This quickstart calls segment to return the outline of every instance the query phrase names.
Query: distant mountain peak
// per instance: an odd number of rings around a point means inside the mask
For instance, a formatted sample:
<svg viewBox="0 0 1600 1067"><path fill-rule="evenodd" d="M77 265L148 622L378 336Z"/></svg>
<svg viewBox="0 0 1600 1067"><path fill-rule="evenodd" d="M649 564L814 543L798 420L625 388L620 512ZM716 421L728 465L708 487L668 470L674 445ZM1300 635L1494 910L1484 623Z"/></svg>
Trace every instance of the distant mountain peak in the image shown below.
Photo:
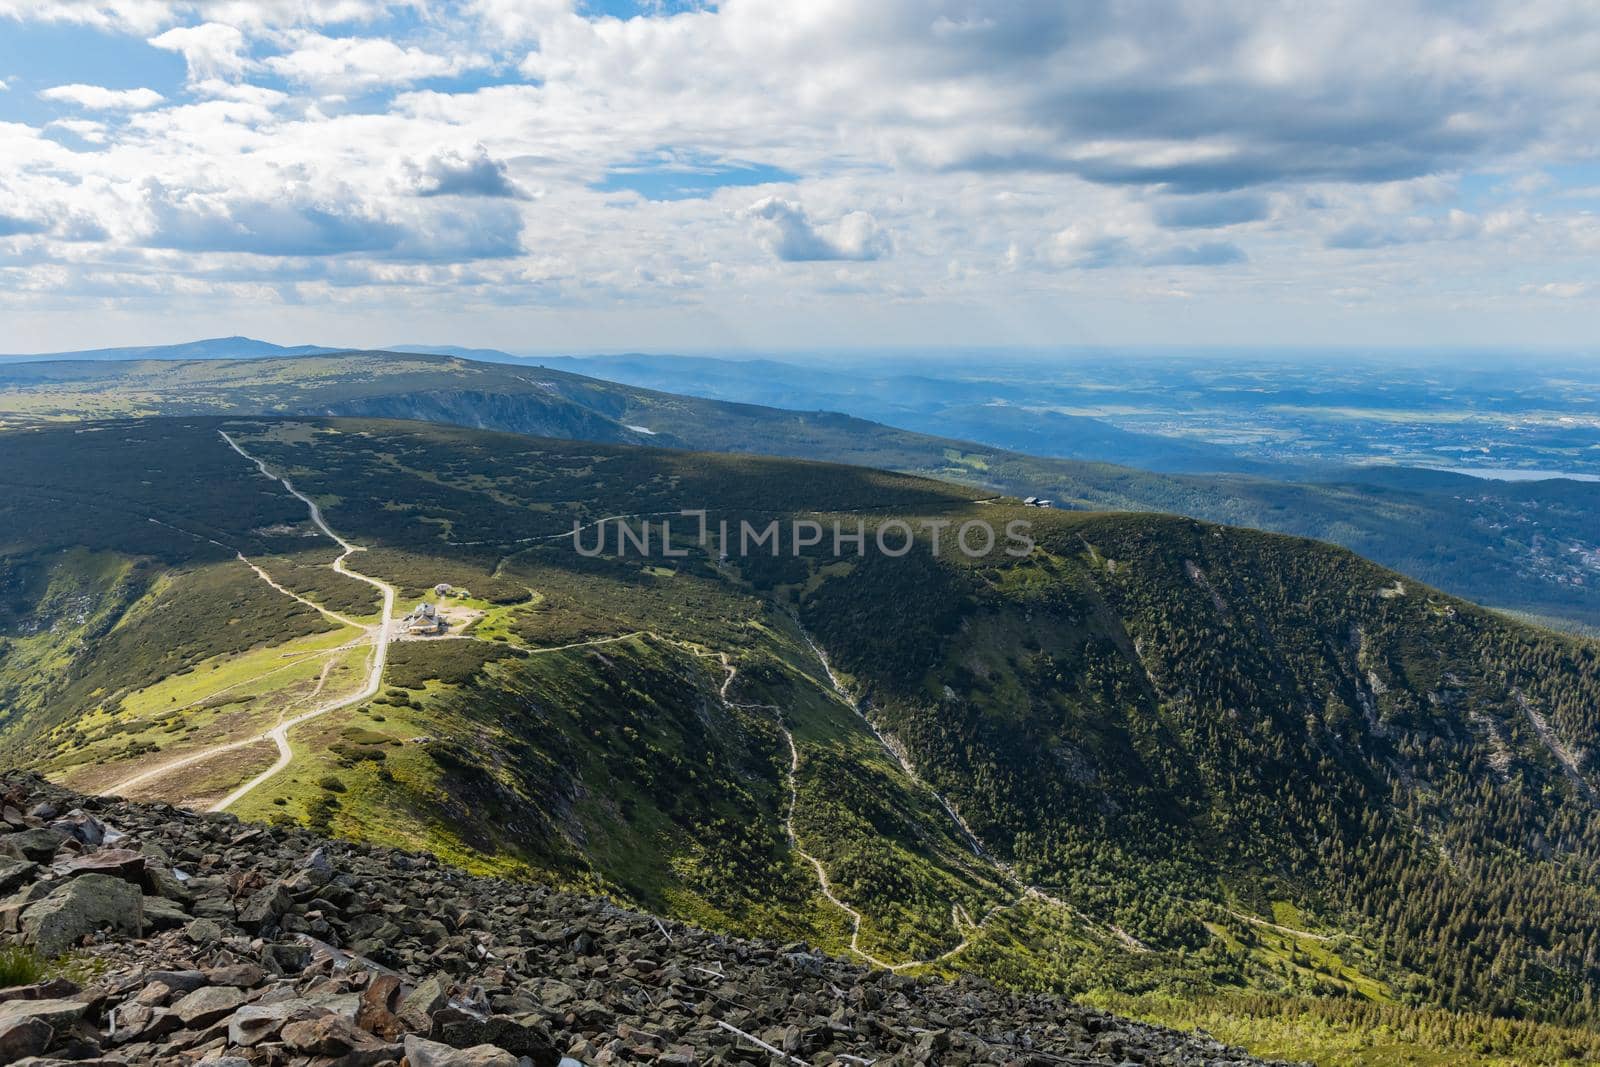
<svg viewBox="0 0 1600 1067"><path fill-rule="evenodd" d="M22 362L57 361L183 360L204 359L249 359L306 355L329 354L349 349L313 345L285 346L240 335L165 345L120 347L61 352L2 355L0 359Z"/></svg>

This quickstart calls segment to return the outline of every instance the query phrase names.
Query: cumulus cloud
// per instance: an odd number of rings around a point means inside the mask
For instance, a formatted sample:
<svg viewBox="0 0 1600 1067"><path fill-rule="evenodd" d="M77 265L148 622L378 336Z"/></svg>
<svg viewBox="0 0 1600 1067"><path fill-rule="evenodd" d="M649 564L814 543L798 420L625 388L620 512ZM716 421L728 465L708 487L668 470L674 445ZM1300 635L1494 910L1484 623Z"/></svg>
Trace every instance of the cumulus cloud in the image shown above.
<svg viewBox="0 0 1600 1067"><path fill-rule="evenodd" d="M3 79L0 79L0 92L9 91L9 85L7 81Z"/></svg>
<svg viewBox="0 0 1600 1067"><path fill-rule="evenodd" d="M403 85L421 80L457 74L471 64L468 60L437 55L416 47L403 47L385 38L365 37L330 37L319 33L301 32L295 36L295 47L287 53L265 59L264 66L290 82L307 86L324 95L351 95L363 93L382 86Z"/></svg>
<svg viewBox="0 0 1600 1067"><path fill-rule="evenodd" d="M418 195L426 197L447 196L467 196L496 198L529 199L528 194L512 181L505 162L491 158L486 149L480 144L470 153L447 151L440 152L418 164L409 164L408 168L415 183Z"/></svg>
<svg viewBox="0 0 1600 1067"><path fill-rule="evenodd" d="M109 140L106 123L87 119L72 119L70 120L58 120L49 124L51 128L63 129L88 142L95 144L104 144Z"/></svg>
<svg viewBox="0 0 1600 1067"><path fill-rule="evenodd" d="M147 88L116 90L88 84L74 83L41 90L38 95L42 99L54 102L69 103L88 110L121 110L130 111L145 110L161 104L165 98L159 93Z"/></svg>
<svg viewBox="0 0 1600 1067"><path fill-rule="evenodd" d="M246 53L246 41L243 33L235 26L212 22L195 26L175 28L148 39L148 43L157 48L181 53L187 65L189 80L193 83L214 79L227 81L242 76L252 65Z"/></svg>
<svg viewBox="0 0 1600 1067"><path fill-rule="evenodd" d="M761 244L782 261L795 262L843 260L865 261L876 260L888 255L890 248L889 236L881 230L873 216L863 211L850 212L831 225L821 226L814 224L800 203L776 197L766 197L750 206L745 213L746 217L757 220Z"/></svg>
<svg viewBox="0 0 1600 1067"><path fill-rule="evenodd" d="M315 257L356 255L423 262L502 258L521 254L521 218L515 211L443 209L407 215L379 210L348 191L342 198L319 198L303 195L274 199L174 192L152 182L147 189L151 226L143 241L147 246L192 252L241 253L273 257Z"/></svg>
<svg viewBox="0 0 1600 1067"><path fill-rule="evenodd" d="M1191 244L1172 243L1168 236L1131 217L1108 219L1092 219L1075 222L1052 235L1041 250L1041 260L1054 266L1088 270L1116 267L1223 266L1248 261L1248 254L1234 242L1214 241Z"/></svg>
<svg viewBox="0 0 1600 1067"><path fill-rule="evenodd" d="M145 241L149 246L195 252L239 252L270 256L317 256L353 253L383 253L392 250L404 235L400 227L351 203L327 203L174 195L156 187L151 207L154 226Z"/></svg>
<svg viewBox="0 0 1600 1067"><path fill-rule="evenodd" d="M211 19L253 29L290 26L300 24L344 24L368 22L388 12L423 8L423 0L316 0L312 3L305 0L0 0L0 18L80 25L100 30L148 36L177 23Z"/></svg>
<svg viewBox="0 0 1600 1067"><path fill-rule="evenodd" d="M98 29L140 33L151 32L173 19L172 5L156 0L0 0L0 17L16 20L29 19L49 22L78 24Z"/></svg>

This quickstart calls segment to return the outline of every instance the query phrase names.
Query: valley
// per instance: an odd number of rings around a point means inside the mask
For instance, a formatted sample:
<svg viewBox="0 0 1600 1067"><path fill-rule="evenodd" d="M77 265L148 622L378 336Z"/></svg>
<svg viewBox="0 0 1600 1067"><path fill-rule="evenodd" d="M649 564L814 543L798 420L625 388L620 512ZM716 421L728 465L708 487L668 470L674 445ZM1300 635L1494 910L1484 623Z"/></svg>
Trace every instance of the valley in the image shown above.
<svg viewBox="0 0 1600 1067"><path fill-rule="evenodd" d="M1593 920L1594 716L1600 661L1591 645L1516 625L1327 546L1167 517L1039 511L974 488L855 467L563 441L393 421L187 417L34 427L1 434L7 539L0 557L0 753L76 789L219 808L241 817L428 851L464 868L588 890L716 929L807 942L903 973L980 973L1007 984L1056 990L1155 1017L1249 1035L1256 1051L1287 1055L1336 1044L1357 1024L1316 1007L1348 999L1435 1035L1445 1007L1503 1055L1552 1062L1584 1016ZM720 558L685 539L680 557L580 556L571 530L690 508L754 519L1032 521L1039 548L1025 559L921 550L899 558L800 551ZM399 613L426 601L460 622L439 635L390 640ZM185 490L197 470L218 490L199 499ZM1451 919L1472 899L1474 925Z"/></svg>

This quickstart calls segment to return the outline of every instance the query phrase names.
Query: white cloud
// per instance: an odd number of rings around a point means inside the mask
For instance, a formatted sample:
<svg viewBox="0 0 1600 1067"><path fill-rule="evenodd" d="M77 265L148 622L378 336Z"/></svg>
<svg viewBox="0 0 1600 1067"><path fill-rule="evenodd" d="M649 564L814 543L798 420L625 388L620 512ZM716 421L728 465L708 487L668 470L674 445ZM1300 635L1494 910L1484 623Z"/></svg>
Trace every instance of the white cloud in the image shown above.
<svg viewBox="0 0 1600 1067"><path fill-rule="evenodd" d="M438 153L419 164L409 164L407 168L416 185L418 196L458 196L519 199L528 199L528 194L510 179L506 162L490 157L483 145L479 144L470 152L446 151Z"/></svg>
<svg viewBox="0 0 1600 1067"><path fill-rule="evenodd" d="M404 207L367 203L349 186L319 196L306 189L268 199L228 192L189 193L170 189L151 181L144 190L151 225L141 241L148 247L198 253L237 253L257 256L313 258L356 255L405 261L448 262L511 257L520 253L521 218L515 210L502 205Z"/></svg>
<svg viewBox="0 0 1600 1067"><path fill-rule="evenodd" d="M108 140L108 136L106 124L98 121L83 119L73 119L71 120L58 120L50 123L50 127L65 130L88 142L96 144L105 144Z"/></svg>
<svg viewBox="0 0 1600 1067"><path fill-rule="evenodd" d="M161 104L165 98L159 93L147 88L116 90L99 86L77 83L53 87L40 91L37 96L48 101L70 103L82 108L93 110L125 110L130 111L145 110Z"/></svg>
<svg viewBox="0 0 1600 1067"><path fill-rule="evenodd" d="M0 18L84 26L146 37L178 24L199 21L217 21L251 30L302 25L354 24L368 22L390 12L426 9L426 0L260 0L0 0Z"/></svg>
<svg viewBox="0 0 1600 1067"><path fill-rule="evenodd" d="M1371 292L1365 308L1448 294L1447 330L1471 318L1458 308L1521 302L1557 314L1548 292L1517 288L1531 278L1583 278L1600 242L1594 206L1561 182L1600 139L1592 82L1600 19L1521 0L1443 6L1422 0L1358 0L1306 10L1199 0L1152 14L1146 5L1063 5L1053 0L975 6L970 0L731 0L664 17L589 18L576 0L465 0L450 4L367 0L0 0L0 30L45 19L129 34L186 59L188 85L139 90L57 86L55 99L109 112L0 123L0 203L11 220L76 219L71 228L16 234L7 247L41 259L0 303L9 316L31 291L70 306L76 294L215 292L217 300L294 298L305 315L327 307L384 315L412 306L582 309L583 322L725 323L731 340L802 342L820 321L842 334L894 303L906 330L1013 328L1045 341L1096 324L1163 329L1142 303L1188 293L1195 314L1297 330L1311 307L1346 307L1348 292ZM696 169L697 196L673 198L674 167ZM485 88L461 77L489 70Z"/></svg>
<svg viewBox="0 0 1600 1067"><path fill-rule="evenodd" d="M0 79L0 92L9 91L9 86L8 82L3 79Z"/></svg>
<svg viewBox="0 0 1600 1067"><path fill-rule="evenodd" d="M819 226L813 223L802 206L796 202L775 197L766 197L750 206L744 215L756 221L761 243L780 260L787 262L841 260L874 261L888 254L891 242L871 214L861 211L850 211L831 225Z"/></svg>
<svg viewBox="0 0 1600 1067"><path fill-rule="evenodd" d="M172 19L174 5L160 0L0 0L0 17L11 19L76 24L102 29L138 33L152 32Z"/></svg>
<svg viewBox="0 0 1600 1067"><path fill-rule="evenodd" d="M1471 239L1486 230L1485 220L1464 210L1454 208L1440 215L1366 219L1350 222L1333 231L1325 239L1326 246L1335 249L1371 249L1422 242ZM1513 222L1508 218L1499 218L1492 224L1502 232L1512 228Z"/></svg>
<svg viewBox="0 0 1600 1067"><path fill-rule="evenodd" d="M174 28L148 39L148 43L157 48L182 53L186 62L190 81L231 80L242 76L252 65L246 54L246 41L243 33L235 26L212 22L194 26Z"/></svg>
<svg viewBox="0 0 1600 1067"><path fill-rule="evenodd" d="M1526 285L1521 287L1522 292L1540 296L1554 297L1560 299L1572 299L1585 297L1600 291L1600 287L1587 282L1556 282L1533 285Z"/></svg>
<svg viewBox="0 0 1600 1067"><path fill-rule="evenodd" d="M266 67L290 82L310 87L313 91L326 95L349 95L362 93L381 86L402 85L425 79L457 74L471 64L470 60L433 54L416 47L403 47L383 38L330 37L315 33L296 34L293 51L264 60Z"/></svg>

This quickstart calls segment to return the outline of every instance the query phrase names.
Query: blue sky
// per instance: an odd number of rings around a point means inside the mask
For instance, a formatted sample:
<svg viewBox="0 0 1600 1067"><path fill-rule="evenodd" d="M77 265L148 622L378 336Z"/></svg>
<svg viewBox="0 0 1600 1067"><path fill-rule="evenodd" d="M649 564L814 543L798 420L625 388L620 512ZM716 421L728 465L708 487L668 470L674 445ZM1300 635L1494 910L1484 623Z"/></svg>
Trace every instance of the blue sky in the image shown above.
<svg viewBox="0 0 1600 1067"><path fill-rule="evenodd" d="M1592 105L1600 14L1578 2L1436 4L1359 0L1318 10L1205 1L1156 12L1138 5L956 0L649 2L645 0L461 0L447 4L374 0L0 0L0 318L10 351L164 342L202 334L252 333L285 342L373 344L397 339L559 351L1029 344L1591 345L1600 292L1600 111Z"/></svg>

